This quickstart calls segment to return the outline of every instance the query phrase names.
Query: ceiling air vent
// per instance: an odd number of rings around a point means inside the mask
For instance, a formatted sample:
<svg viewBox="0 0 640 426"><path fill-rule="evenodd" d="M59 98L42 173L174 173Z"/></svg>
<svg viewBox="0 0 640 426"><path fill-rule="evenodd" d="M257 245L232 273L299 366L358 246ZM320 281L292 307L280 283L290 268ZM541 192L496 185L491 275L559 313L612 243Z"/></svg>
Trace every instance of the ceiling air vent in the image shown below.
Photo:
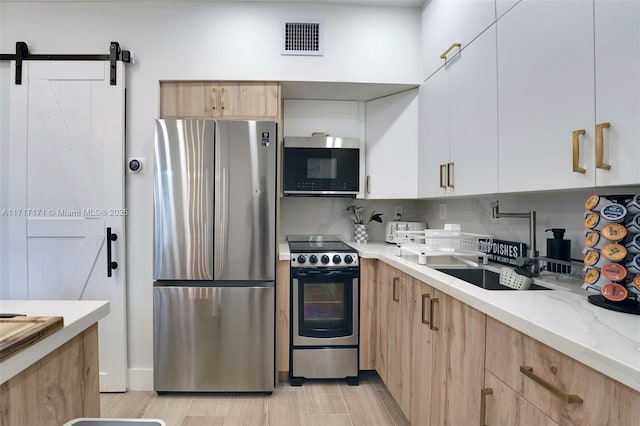
<svg viewBox="0 0 640 426"><path fill-rule="evenodd" d="M323 33L322 22L317 20L285 20L283 23L283 36L282 55L299 55L303 56L310 55L320 56L323 55Z"/></svg>

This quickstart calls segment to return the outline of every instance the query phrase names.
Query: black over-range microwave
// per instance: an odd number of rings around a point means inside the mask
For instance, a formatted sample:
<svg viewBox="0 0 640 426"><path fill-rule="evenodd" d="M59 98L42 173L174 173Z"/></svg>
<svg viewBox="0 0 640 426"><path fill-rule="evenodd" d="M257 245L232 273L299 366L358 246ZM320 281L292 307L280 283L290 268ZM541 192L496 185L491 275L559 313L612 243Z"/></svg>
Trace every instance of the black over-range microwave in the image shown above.
<svg viewBox="0 0 640 426"><path fill-rule="evenodd" d="M312 137L284 137L283 154L283 195L288 196L334 196L359 197L363 195L364 177L364 151L359 138L351 137L310 136Z"/></svg>

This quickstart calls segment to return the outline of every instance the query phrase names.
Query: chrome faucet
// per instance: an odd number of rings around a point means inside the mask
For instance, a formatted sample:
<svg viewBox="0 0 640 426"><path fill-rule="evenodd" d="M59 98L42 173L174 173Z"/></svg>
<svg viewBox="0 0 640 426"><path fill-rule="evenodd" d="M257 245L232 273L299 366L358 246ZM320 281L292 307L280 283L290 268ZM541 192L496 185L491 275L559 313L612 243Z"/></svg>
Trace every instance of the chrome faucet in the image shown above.
<svg viewBox="0 0 640 426"><path fill-rule="evenodd" d="M507 213L499 211L499 202L497 201L491 201L490 205L492 209L492 218L525 218L529 220L529 243L528 256L525 258L517 258L515 263L519 266L530 266L530 271L533 276L539 276L540 270L536 240L536 211L530 211L527 213Z"/></svg>

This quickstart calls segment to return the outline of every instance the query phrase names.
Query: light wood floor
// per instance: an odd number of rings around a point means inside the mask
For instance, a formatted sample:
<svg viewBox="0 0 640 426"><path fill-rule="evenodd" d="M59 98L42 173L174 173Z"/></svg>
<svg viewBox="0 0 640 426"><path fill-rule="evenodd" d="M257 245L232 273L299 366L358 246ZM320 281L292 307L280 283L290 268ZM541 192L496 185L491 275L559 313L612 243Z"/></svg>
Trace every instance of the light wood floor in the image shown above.
<svg viewBox="0 0 640 426"><path fill-rule="evenodd" d="M400 426L409 424L377 374L366 372L361 375L360 386L350 387L343 381L306 381L302 387L292 387L287 383L282 383L272 395L256 394L175 394L158 396L153 392L139 392L133 391L117 394L101 394L101 416L105 418L158 418L164 420L167 426L267 426Z"/></svg>

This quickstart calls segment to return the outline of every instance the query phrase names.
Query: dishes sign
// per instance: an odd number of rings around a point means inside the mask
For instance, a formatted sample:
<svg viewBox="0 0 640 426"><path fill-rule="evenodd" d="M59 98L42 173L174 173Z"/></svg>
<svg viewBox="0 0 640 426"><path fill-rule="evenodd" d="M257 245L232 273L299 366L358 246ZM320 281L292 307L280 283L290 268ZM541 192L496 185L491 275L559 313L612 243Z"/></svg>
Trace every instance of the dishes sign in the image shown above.
<svg viewBox="0 0 640 426"><path fill-rule="evenodd" d="M522 257L526 257L527 251L527 246L525 243L503 240L493 239L491 243L486 239L479 239L480 247L484 249L482 251L489 255L489 260L496 263L507 265L516 266L515 258Z"/></svg>

